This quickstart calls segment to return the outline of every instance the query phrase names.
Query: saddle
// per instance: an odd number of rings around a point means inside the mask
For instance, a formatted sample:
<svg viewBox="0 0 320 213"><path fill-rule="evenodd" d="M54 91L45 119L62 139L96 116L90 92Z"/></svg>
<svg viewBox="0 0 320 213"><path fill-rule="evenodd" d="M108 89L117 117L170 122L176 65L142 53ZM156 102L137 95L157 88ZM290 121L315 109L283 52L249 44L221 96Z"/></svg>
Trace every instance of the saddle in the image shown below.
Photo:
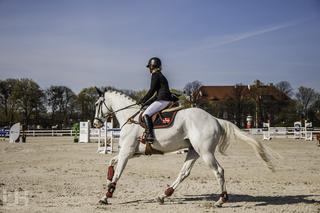
<svg viewBox="0 0 320 213"><path fill-rule="evenodd" d="M152 119L154 127L153 126L154 129L167 128L171 127L173 123L177 112L183 108L184 107L180 106L178 102L171 102L166 108L159 112L155 113L152 117ZM146 126L143 120L142 116L143 112L141 112L139 116L139 124L144 128L146 128Z"/></svg>

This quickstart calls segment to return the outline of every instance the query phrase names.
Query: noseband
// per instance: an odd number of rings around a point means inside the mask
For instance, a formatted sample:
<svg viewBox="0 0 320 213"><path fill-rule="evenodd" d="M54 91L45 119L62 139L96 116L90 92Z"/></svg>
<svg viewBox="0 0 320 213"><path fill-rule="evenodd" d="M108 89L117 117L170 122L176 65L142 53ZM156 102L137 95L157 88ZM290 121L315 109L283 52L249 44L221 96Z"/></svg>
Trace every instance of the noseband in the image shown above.
<svg viewBox="0 0 320 213"><path fill-rule="evenodd" d="M101 117L100 119L99 117L97 117L93 118L99 121L99 122L103 124L104 122L101 118L102 118L108 119L108 118L112 118L112 115L115 113L106 105L105 100L106 99L104 99L100 101L98 108L98 115L102 114L101 115ZM103 113L102 108L102 104L104 104L104 106L108 109L109 113L105 114Z"/></svg>

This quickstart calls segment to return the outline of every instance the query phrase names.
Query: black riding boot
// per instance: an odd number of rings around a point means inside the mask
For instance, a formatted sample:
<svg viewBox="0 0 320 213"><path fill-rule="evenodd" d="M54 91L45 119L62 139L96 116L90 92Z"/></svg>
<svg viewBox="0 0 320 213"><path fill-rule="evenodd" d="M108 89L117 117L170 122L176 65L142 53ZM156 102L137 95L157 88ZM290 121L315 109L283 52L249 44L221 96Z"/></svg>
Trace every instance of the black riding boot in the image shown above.
<svg viewBox="0 0 320 213"><path fill-rule="evenodd" d="M153 123L151 117L147 116L149 115L144 115L143 118L146 125L146 141L151 144L152 144L155 139L153 128Z"/></svg>

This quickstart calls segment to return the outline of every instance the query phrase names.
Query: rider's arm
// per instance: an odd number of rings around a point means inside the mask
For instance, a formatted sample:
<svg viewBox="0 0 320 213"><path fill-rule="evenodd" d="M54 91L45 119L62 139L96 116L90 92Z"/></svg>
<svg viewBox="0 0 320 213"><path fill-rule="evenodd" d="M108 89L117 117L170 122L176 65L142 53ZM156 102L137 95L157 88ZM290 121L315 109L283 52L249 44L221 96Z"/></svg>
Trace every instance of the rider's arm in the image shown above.
<svg viewBox="0 0 320 213"><path fill-rule="evenodd" d="M159 76L155 73L156 74L152 74L151 81L150 89L149 90L145 96L143 97L139 103L144 103L150 99L154 94L156 91L159 84Z"/></svg>

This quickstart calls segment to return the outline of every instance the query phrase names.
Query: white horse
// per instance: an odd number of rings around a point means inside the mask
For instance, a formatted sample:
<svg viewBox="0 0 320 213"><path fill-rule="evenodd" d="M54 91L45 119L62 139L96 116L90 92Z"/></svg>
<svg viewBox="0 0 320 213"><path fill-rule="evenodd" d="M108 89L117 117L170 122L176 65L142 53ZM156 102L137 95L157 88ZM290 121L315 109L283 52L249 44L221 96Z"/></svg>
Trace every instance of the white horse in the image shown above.
<svg viewBox="0 0 320 213"><path fill-rule="evenodd" d="M257 154L264 162L269 169L274 170L267 151L261 143L248 136L244 133L236 126L230 122L216 118L203 110L198 108L188 108L179 111L176 115L175 120L172 127L163 129L155 129L156 141L152 144L153 148L166 153L176 151L184 148L188 148L188 152L183 166L176 180L157 198L158 202L163 203L165 198L171 196L180 183L188 176L196 160L201 157L204 162L214 173L218 181L220 188L220 196L219 200L215 202L214 206L222 206L228 199L224 175L224 170L217 161L214 154L216 147L223 155L229 145L231 139L245 141L253 147ZM140 106L135 105L135 101L121 93L113 91L106 91L103 93L99 90L100 96L96 103L96 108L94 124L97 127L101 127L105 118L114 114L119 122L120 126L124 125L121 131L119 141L120 149L119 154L110 161L108 172L108 191L99 203L108 204L108 198L111 198L117 183L129 159L137 155L141 155L145 154L145 145L139 142L138 138L143 134L144 130L140 125L132 123L126 123L129 117L130 117L140 110ZM136 115L134 120L138 120L138 115ZM114 172L114 166L117 166Z"/></svg>

